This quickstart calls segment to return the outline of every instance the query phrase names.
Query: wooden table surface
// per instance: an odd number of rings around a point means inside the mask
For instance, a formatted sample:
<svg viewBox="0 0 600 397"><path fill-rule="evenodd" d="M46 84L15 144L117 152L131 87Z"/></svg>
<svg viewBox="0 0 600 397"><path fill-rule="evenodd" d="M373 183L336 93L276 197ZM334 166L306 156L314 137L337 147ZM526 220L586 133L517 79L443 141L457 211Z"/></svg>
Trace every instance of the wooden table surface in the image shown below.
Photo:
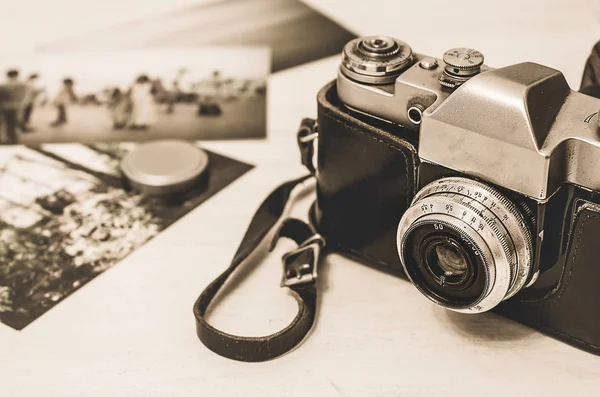
<svg viewBox="0 0 600 397"><path fill-rule="evenodd" d="M302 116L316 116L316 90L336 76L337 56L272 75L269 81L268 140L206 143L207 148L255 164L256 168L20 332L0 324L0 396L338 396L416 396L597 395L600 388L600 359L493 314L459 315L432 305L409 284L336 255L329 256L320 271L322 291L318 324L309 339L294 352L271 362L250 365L225 359L207 350L196 337L191 306L199 293L228 263L257 205L276 184L303 173L296 150L294 133ZM562 70L572 87L577 90L584 62L599 33L600 10L595 1L464 1L457 3L436 0L407 2L366 0L312 0L308 3L360 34L390 34L407 41L417 52L440 56L445 49L464 45L482 50L489 65L498 67L522 61L534 61ZM12 39L0 42L7 49L26 48L57 38L82 32L89 26L102 26L162 7L158 1L127 0L105 2L56 0L57 8L41 0L20 0L12 12L0 16L0 34ZM281 269L276 256L251 272L210 319L215 325L235 334L258 335L277 331L294 317L296 302L278 287ZM16 28L23 29L21 46L11 33Z"/></svg>

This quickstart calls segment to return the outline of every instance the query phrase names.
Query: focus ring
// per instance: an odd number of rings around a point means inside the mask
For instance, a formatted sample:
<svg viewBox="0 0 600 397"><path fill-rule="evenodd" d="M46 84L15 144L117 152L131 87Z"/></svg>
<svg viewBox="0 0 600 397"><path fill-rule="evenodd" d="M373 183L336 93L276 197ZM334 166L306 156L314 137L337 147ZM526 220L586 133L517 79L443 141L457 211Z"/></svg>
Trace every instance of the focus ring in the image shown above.
<svg viewBox="0 0 600 397"><path fill-rule="evenodd" d="M477 181L462 177L447 177L429 184L418 192L413 202L417 201L424 197L439 193L455 193L469 198L479 203L496 216L506 231L508 238L516 256L514 267L514 279L509 292L506 298L510 298L524 287L530 275L533 253L532 235L529 225L524 216L514 203L496 189ZM526 212L527 216L532 216L531 212Z"/></svg>
<svg viewBox="0 0 600 397"><path fill-rule="evenodd" d="M412 262L408 263L403 256L405 252L404 245L412 230L425 222L439 222L443 219L472 240L481 241L487 246L492 254L484 266L494 270L495 276L494 280L489 280L493 287L488 291L482 291L482 298L479 303L474 302L470 307L448 307L452 310L471 313L489 310L505 299L509 298L523 288L529 276L533 254L531 232L524 217L517 208L506 196L495 189L479 182L460 177L453 177L441 179L429 184L416 194L412 204L402 217L398 230L397 243L403 266L410 278ZM415 283L418 288L427 296L426 291Z"/></svg>
<svg viewBox="0 0 600 397"><path fill-rule="evenodd" d="M482 220L485 224L485 226L489 227L502 247L509 270L509 275L512 286L516 270L516 256L514 250L514 246L510 238L506 229L502 223L498 221L497 216L491 211L489 216L484 215L487 208L477 201L465 201L461 198L465 197L457 194L447 193L437 194L436 197L445 197L450 201L459 205L461 205L469 209L479 216L480 225L483 225Z"/></svg>

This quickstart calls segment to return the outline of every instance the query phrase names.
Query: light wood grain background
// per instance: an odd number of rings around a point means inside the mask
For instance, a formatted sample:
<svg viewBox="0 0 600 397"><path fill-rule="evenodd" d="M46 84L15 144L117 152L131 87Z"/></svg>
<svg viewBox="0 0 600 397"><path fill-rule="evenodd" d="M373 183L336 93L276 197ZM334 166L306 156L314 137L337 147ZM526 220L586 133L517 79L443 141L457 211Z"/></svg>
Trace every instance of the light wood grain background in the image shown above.
<svg viewBox="0 0 600 397"><path fill-rule="evenodd" d="M58 305L20 333L0 324L0 396L416 396L597 395L600 388L600 359L493 314L470 316L454 314L432 305L409 284L338 256L330 256L320 271L322 292L318 325L308 340L299 349L277 360L260 364L245 364L221 358L204 348L195 335L192 305L199 292L227 265L254 211L265 195L278 183L304 173L298 162L294 133L301 117L316 115L316 91L335 76L338 59L334 57L272 75L269 81L269 136L266 141L208 142L206 148L258 165L254 169L139 250ZM585 59L595 41L600 39L600 9L595 1L440 1L310 0L310 4L360 34L388 33L409 42L416 52L440 56L449 47L468 46L482 50L489 65L497 67L526 60L542 63L562 70L572 87L577 90ZM127 0L99 2L91 0L20 0L0 15L0 49L27 49L50 41L192 2L188 1ZM255 269L224 302L211 321L228 332L258 335L278 330L295 315L295 302L279 287L280 265L275 257Z"/></svg>

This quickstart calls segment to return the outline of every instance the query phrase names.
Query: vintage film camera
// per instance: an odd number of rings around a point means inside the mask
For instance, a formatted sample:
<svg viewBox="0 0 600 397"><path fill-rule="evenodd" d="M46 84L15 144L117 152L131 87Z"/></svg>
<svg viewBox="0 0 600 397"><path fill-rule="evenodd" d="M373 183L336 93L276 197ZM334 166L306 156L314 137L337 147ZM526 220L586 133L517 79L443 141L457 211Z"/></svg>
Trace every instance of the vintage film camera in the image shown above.
<svg viewBox="0 0 600 397"><path fill-rule="evenodd" d="M552 68L528 62L496 69L485 66L482 53L462 47L446 51L441 59L413 53L409 45L391 37L377 36L354 39L345 46L337 80L324 87L318 95L318 131L316 164L317 200L310 215L319 232L325 236L329 247L400 276L407 276L422 294L439 305L465 314L493 310L567 342L600 355L600 131L597 114L600 100L571 90L562 74Z"/></svg>

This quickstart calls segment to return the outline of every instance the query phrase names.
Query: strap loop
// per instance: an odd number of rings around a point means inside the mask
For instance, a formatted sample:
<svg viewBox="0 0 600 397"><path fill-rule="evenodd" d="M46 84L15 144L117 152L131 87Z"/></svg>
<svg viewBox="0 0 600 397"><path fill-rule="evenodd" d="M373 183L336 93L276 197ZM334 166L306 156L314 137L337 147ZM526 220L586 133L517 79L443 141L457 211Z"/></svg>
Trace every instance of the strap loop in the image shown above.
<svg viewBox="0 0 600 397"><path fill-rule="evenodd" d="M300 128L297 134L297 141L300 152L302 164L313 174L316 172L313 162L315 148L314 141L318 138L317 125L316 120L307 118L302 120Z"/></svg>
<svg viewBox="0 0 600 397"><path fill-rule="evenodd" d="M205 289L194 304L194 312L198 337L209 349L225 357L241 361L254 362L270 360L291 350L301 342L313 326L315 317L317 297L316 280L316 267L324 240L314 232L311 226L297 219L288 219L283 222L271 244L271 250L281 237L289 238L299 243L299 248L283 257L286 275L295 277L284 276L284 285L289 288L298 303L298 314L286 328L274 334L262 337L247 337L232 335L219 330L208 324L204 317L211 302L229 277L260 244L270 229L275 225L282 214L293 187L307 180L311 176L307 176L281 185L268 196L256 212L235 256L230 266Z"/></svg>
<svg viewBox="0 0 600 397"><path fill-rule="evenodd" d="M284 183L277 188L265 199L256 212L229 267L210 284L205 289L194 304L194 312L198 337L209 349L222 356L240 361L255 362L270 360L288 352L300 343L312 328L315 319L317 300L317 292L316 283L318 262L325 246L325 239L315 232L312 226L298 219L292 218L281 220L293 189L313 176L307 175L295 180ZM256 249L274 226L280 224L269 247L270 253L281 238L290 238L298 244L297 248L282 257L284 271L281 286L288 288L298 303L298 313L289 325L279 332L263 337L245 337L228 334L211 326L205 319L207 309L227 280L234 272ZM298 143L301 149L303 162L313 174L312 158L314 150L311 134L315 133L315 120L304 119L298 133Z"/></svg>

